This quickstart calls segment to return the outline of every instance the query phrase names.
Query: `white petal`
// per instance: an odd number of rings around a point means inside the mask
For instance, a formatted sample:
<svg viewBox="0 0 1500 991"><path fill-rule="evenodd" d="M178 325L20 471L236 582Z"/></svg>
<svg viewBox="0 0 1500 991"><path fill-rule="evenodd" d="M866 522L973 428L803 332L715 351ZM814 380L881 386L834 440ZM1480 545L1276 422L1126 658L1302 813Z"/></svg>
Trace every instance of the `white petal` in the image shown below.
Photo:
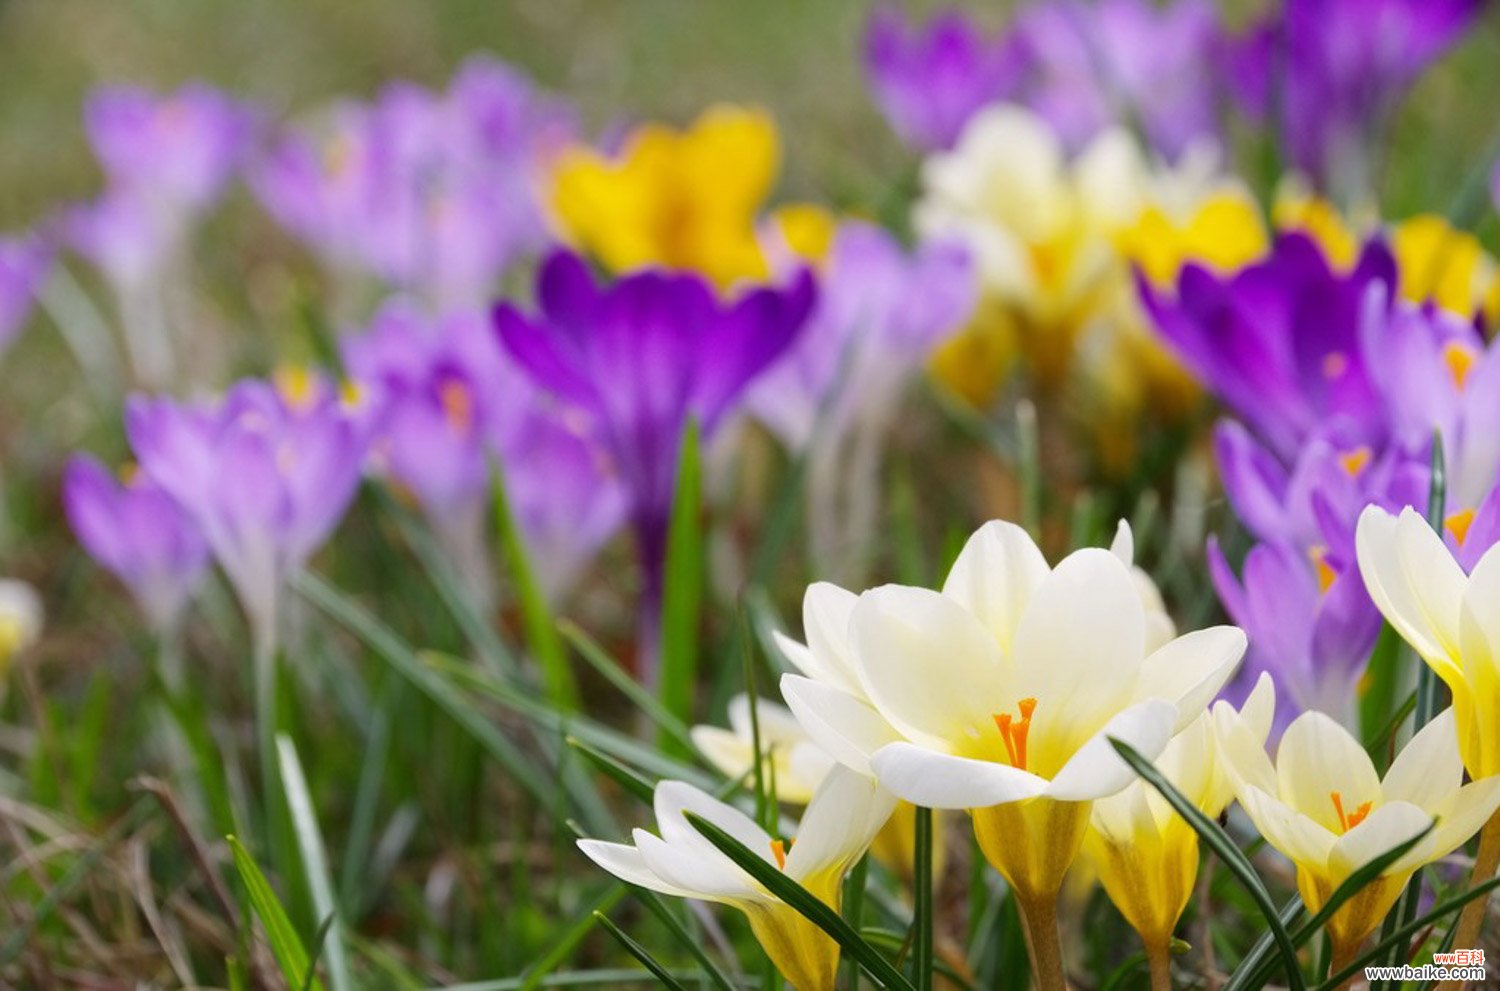
<svg viewBox="0 0 1500 991"><path fill-rule="evenodd" d="M1321 869L1326 866L1329 854L1337 838L1333 833L1306 816L1302 815L1271 795L1254 786L1247 786L1239 794L1241 804L1259 832L1269 844L1294 862Z"/></svg>
<svg viewBox="0 0 1500 991"><path fill-rule="evenodd" d="M578 840L578 848L596 864L616 877L631 884L661 893L681 897L693 897L691 892L662 880L646 864L638 849L633 845L612 843L589 839Z"/></svg>
<svg viewBox="0 0 1500 991"><path fill-rule="evenodd" d="M1055 799L1067 801L1084 801L1104 797L1119 791L1136 778L1135 773L1113 748L1109 739L1116 739L1129 745L1150 762L1156 759L1172 737L1176 714L1175 705L1160 699L1151 699L1125 709L1111 719L1071 757L1047 785L1044 794Z"/></svg>
<svg viewBox="0 0 1500 991"><path fill-rule="evenodd" d="M1073 736L1090 734L1132 699L1144 653L1145 619L1131 572L1104 549L1088 548L1070 554L1043 580L1031 597L1017 630L1013 662L1016 697L1036 697L1039 701L1037 720L1032 729L1034 751L1048 746L1035 737L1052 738L1061 725L1058 718L1061 714ZM1016 700L1006 700L1005 709Z"/></svg>
<svg viewBox="0 0 1500 991"><path fill-rule="evenodd" d="M866 775L872 775L868 760L876 750L899 739L899 735L879 713L860 699L827 684L791 674L782 676L781 689L784 697L808 737L839 763Z"/></svg>
<svg viewBox="0 0 1500 991"><path fill-rule="evenodd" d="M723 856L686 820L685 813L690 812L714 824L751 849L759 852L769 850L770 837L744 813L685 782L671 780L660 782L655 789L653 805L662 839L674 846L688 846L710 851L717 856Z"/></svg>
<svg viewBox="0 0 1500 991"><path fill-rule="evenodd" d="M1220 769L1229 777L1234 791L1242 797L1246 788L1253 787L1273 796L1280 792L1275 768L1264 748L1266 733L1259 732L1259 726L1253 726L1249 717L1237 711L1227 701L1217 701L1212 710L1216 751ZM1263 674L1262 681L1269 684L1269 677ZM1246 709L1250 708L1248 699Z"/></svg>
<svg viewBox="0 0 1500 991"><path fill-rule="evenodd" d="M1006 765L948 755L908 743L889 744L875 754L871 763L880 783L900 798L919 806L937 809L960 809L981 808L1032 798L1042 793L1048 783L1044 779Z"/></svg>
<svg viewBox="0 0 1500 991"><path fill-rule="evenodd" d="M1177 638L1146 657L1142 664L1136 692L1136 698L1160 698L1174 703L1178 710L1176 730L1180 731L1203 712L1237 668L1246 648L1247 638L1241 629L1231 626L1218 626L1190 632Z"/></svg>
<svg viewBox="0 0 1500 991"><path fill-rule="evenodd" d="M1462 664L1465 679L1474 682L1485 680L1492 684L1500 681L1500 608L1495 607L1500 601L1500 544L1486 551L1474 568L1461 603L1460 632ZM1485 671L1478 670L1482 664Z"/></svg>
<svg viewBox="0 0 1500 991"><path fill-rule="evenodd" d="M1288 805L1331 830L1339 828L1340 823L1333 795L1338 794L1345 812L1351 813L1366 801L1378 806L1383 799L1380 780L1365 750L1339 723L1323 713L1310 711L1298 717L1287 729L1279 745L1276 766L1280 798Z"/></svg>
<svg viewBox="0 0 1500 991"><path fill-rule="evenodd" d="M990 724L993 714L1015 703L1005 697L1005 659L993 638L974 616L952 599L927 589L890 585L864 593L855 609L851 629L855 655L866 695L880 712L903 736L936 749L946 749L950 741L965 737L972 728Z"/></svg>
<svg viewBox="0 0 1500 991"><path fill-rule="evenodd" d="M736 778L744 774L754 763L753 749L748 740L742 738L735 733L718 727L706 726L696 726L691 729L690 734L693 744L708 762L728 778Z"/></svg>
<svg viewBox="0 0 1500 991"><path fill-rule="evenodd" d="M985 524L971 535L950 570L942 590L944 595L959 602L987 627L1005 651L1009 651L1021 616L1033 592L1049 572L1045 559L1027 532L1013 523L997 520Z"/></svg>
<svg viewBox="0 0 1500 991"><path fill-rule="evenodd" d="M1464 577L1441 540L1412 508L1406 507L1398 520L1377 506L1369 506L1361 513L1356 532L1356 550L1361 573L1371 597L1386 619L1436 670L1445 665L1451 668L1458 643L1458 612Z"/></svg>
<svg viewBox="0 0 1500 991"><path fill-rule="evenodd" d="M1376 808L1359 824L1337 839L1329 855L1329 866L1335 877L1342 879L1375 859L1416 836L1431 825L1432 817L1417 806L1404 802L1391 802ZM1384 872L1383 876L1398 876L1426 861L1432 846L1432 836L1428 835L1412 850Z"/></svg>
<svg viewBox="0 0 1500 991"><path fill-rule="evenodd" d="M812 677L829 681L851 692L859 691L859 680L854 670L850 650L850 620L859 596L830 582L815 582L804 593L803 618L808 647L821 673L806 672Z"/></svg>
<svg viewBox="0 0 1500 991"><path fill-rule="evenodd" d="M1274 683L1268 672L1262 672L1240 710L1240 716L1255 737L1262 745L1268 736L1274 722L1275 706L1275 696Z"/></svg>
<svg viewBox="0 0 1500 991"><path fill-rule="evenodd" d="M1434 859L1445 856L1466 842L1484 826L1500 807L1500 774L1465 785L1431 810L1439 822L1434 832L1430 857Z"/></svg>
<svg viewBox="0 0 1500 991"><path fill-rule="evenodd" d="M1134 567L1134 550L1133 533L1128 521L1122 519L1118 521L1116 533L1110 547L1110 551L1128 567Z"/></svg>
<svg viewBox="0 0 1500 991"><path fill-rule="evenodd" d="M1425 809L1432 809L1456 792L1462 783L1464 770L1459 750L1454 711L1450 707L1433 718L1398 753L1382 781L1382 790L1387 801L1404 801Z"/></svg>
<svg viewBox="0 0 1500 991"><path fill-rule="evenodd" d="M895 796L871 778L843 767L835 767L813 797L799 826L794 844L784 865L787 875L799 880L827 870L845 868L860 856L889 817L895 805Z"/></svg>
<svg viewBox="0 0 1500 991"><path fill-rule="evenodd" d="M632 835L644 865L664 883L696 898L726 902L764 901L768 897L753 879L707 841L702 849L682 844L672 844L644 830L636 829ZM770 858L769 840L763 851Z"/></svg>

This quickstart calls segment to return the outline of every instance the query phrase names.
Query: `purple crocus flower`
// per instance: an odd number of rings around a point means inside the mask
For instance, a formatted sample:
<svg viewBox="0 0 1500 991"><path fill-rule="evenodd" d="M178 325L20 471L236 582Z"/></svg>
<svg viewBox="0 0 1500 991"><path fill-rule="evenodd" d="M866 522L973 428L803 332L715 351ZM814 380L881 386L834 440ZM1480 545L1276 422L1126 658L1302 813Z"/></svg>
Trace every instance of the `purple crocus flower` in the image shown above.
<svg viewBox="0 0 1500 991"><path fill-rule="evenodd" d="M0 349L7 347L25 324L52 269L54 254L50 245L35 233L14 237L0 238Z"/></svg>
<svg viewBox="0 0 1500 991"><path fill-rule="evenodd" d="M192 214L212 204L241 163L255 133L256 113L219 91L202 83L190 83L172 94L159 95L135 86L108 86L93 91L84 108L87 136L112 186L131 188L161 209Z"/></svg>
<svg viewBox="0 0 1500 991"><path fill-rule="evenodd" d="M1282 11L1235 44L1230 56L1232 90L1251 117L1277 116L1283 140L1293 161L1317 183L1359 196L1368 194L1371 178L1367 162L1380 129L1413 81L1466 31L1480 8L1480 0L1286 0Z"/></svg>
<svg viewBox="0 0 1500 991"><path fill-rule="evenodd" d="M133 396L126 405L126 432L143 472L181 505L194 522L234 586L261 645L275 642L281 584L324 542L345 511L357 487L366 448L365 432L332 389L304 380L293 390L250 379L239 383L217 402L181 403L165 397Z"/></svg>
<svg viewBox="0 0 1500 991"><path fill-rule="evenodd" d="M499 277L521 258L538 251L546 242L546 225L536 193L541 160L572 131L572 113L504 65L489 59L472 59L463 66L444 95L402 82L388 87L370 104L348 103L333 109L321 131L290 132L274 147L252 176L252 185L270 214L336 268L372 274L395 288L420 293L445 304L475 305L490 296Z"/></svg>
<svg viewBox="0 0 1500 991"><path fill-rule="evenodd" d="M977 27L959 10L944 11L923 27L911 24L896 7L882 7L872 15L865 37L865 65L874 97L894 131L912 147L924 151L951 147L972 115L983 106L1002 98L1013 88L1023 68L1019 51L982 36Z"/></svg>
<svg viewBox="0 0 1500 991"><path fill-rule="evenodd" d="M131 590L154 630L163 635L175 629L188 602L201 583L208 564L208 549L199 531L179 505L158 484L134 470L120 483L97 461L83 454L71 458L63 477L63 503L70 525L88 553Z"/></svg>
<svg viewBox="0 0 1500 991"><path fill-rule="evenodd" d="M643 572L641 654L649 677L657 653L656 637L666 543L679 442L689 417L696 419L705 438L710 437L750 383L791 345L811 310L815 294L810 274L800 271L788 288L755 288L727 303L716 299L709 284L696 275L645 271L600 288L578 255L559 250L543 263L536 286L541 313L531 318L506 302L495 307L494 321L503 344L537 385L589 416L627 492Z"/></svg>
<svg viewBox="0 0 1500 991"><path fill-rule="evenodd" d="M1155 290L1143 277L1137 280L1141 297L1160 334L1186 366L1286 462L1292 461L1313 431L1325 430L1347 444L1380 448L1386 441L1386 414L1371 382L1361 339L1369 288L1396 286L1396 263L1389 249L1378 239L1367 244L1351 273L1336 272L1313 240L1298 232L1279 236L1268 258L1225 278L1191 262L1183 268L1174 294Z"/></svg>

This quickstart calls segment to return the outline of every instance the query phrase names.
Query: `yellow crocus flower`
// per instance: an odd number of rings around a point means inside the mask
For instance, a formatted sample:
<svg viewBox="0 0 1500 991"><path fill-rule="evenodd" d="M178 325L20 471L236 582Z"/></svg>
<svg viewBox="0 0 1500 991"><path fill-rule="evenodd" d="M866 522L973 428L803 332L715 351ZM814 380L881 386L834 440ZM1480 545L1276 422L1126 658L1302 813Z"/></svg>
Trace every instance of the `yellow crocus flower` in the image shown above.
<svg viewBox="0 0 1500 991"><path fill-rule="evenodd" d="M679 131L660 124L646 124L633 131L618 156L607 156L589 147L575 146L560 153L552 175L551 201L561 236L617 271L652 265L698 271L721 287L767 275L767 264L756 236L756 218L772 186L779 167L778 137L772 117L764 110L722 105L708 108L689 128Z"/></svg>
<svg viewBox="0 0 1500 991"><path fill-rule="evenodd" d="M1494 261L1473 234L1453 228L1440 214L1421 214L1396 224L1391 235L1391 245L1399 267L1401 296L1413 302L1430 302L1466 318L1479 311L1491 322L1500 311L1500 274Z"/></svg>

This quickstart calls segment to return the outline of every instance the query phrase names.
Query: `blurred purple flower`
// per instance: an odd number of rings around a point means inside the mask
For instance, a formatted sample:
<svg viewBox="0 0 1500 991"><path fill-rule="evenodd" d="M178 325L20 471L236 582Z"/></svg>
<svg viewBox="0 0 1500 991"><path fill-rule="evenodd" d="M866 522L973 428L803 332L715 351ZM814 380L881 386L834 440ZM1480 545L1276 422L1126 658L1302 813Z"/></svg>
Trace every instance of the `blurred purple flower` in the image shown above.
<svg viewBox="0 0 1500 991"><path fill-rule="evenodd" d="M157 279L180 245L179 238L181 232L139 195L126 189L115 189L107 192L94 202L74 206L63 217L63 230L70 246L92 264L122 296L134 296Z"/></svg>
<svg viewBox="0 0 1500 991"><path fill-rule="evenodd" d="M645 271L599 288L580 257L562 250L549 257L538 274L537 293L541 312L533 319L505 302L494 308L494 322L503 344L538 386L588 415L627 493L643 573L641 654L647 665L655 664L655 635L679 441L690 417L696 419L706 440L750 384L792 344L812 309L815 292L810 274L800 271L788 288L754 288L728 303L717 300L710 285L695 275Z"/></svg>
<svg viewBox="0 0 1500 991"><path fill-rule="evenodd" d="M1279 236L1269 257L1225 278L1191 262L1183 268L1175 293L1158 291L1142 278L1136 280L1144 303L1159 332L1183 363L1285 462L1291 462L1314 431L1336 439L1346 447L1362 445L1378 450L1386 441L1387 415L1371 381L1362 342L1362 323L1380 316L1366 312L1370 288L1396 285L1396 263L1389 249L1377 239L1368 243L1353 270L1347 274L1334 270L1314 241L1298 232ZM1377 298L1389 301L1389 293L1376 289Z"/></svg>
<svg viewBox="0 0 1500 991"><path fill-rule="evenodd" d="M168 398L137 395L128 400L125 419L128 438L144 473L181 505L203 534L213 554L230 579L262 643L275 642L280 585L323 543L344 513L358 485L366 447L365 432L331 388L305 381L296 389L278 389L260 380L239 382L215 403L181 403Z"/></svg>
<svg viewBox="0 0 1500 991"><path fill-rule="evenodd" d="M1369 161L1381 128L1411 83L1470 27L1481 5L1480 0L1286 0L1281 12L1243 38L1232 43L1227 58L1235 96L1254 119L1276 114L1287 151L1296 165L1323 187L1342 188L1357 196L1367 195L1372 177Z"/></svg>
<svg viewBox="0 0 1500 991"><path fill-rule="evenodd" d="M252 185L271 216L337 268L370 273L397 288L420 293L445 304L476 305L490 296L499 278L519 259L537 251L546 243L546 229L536 190L541 159L573 130L571 110L541 93L526 79L493 59L475 58L463 65L444 95L409 84L391 84L370 104L347 103L331 110L324 130L288 133L263 160L252 176Z"/></svg>
<svg viewBox="0 0 1500 991"><path fill-rule="evenodd" d="M135 86L106 86L92 92L84 108L87 136L112 186L129 188L159 209L182 214L195 213L211 205L240 166L255 134L257 113L219 91L202 83L191 83L170 94L159 95Z"/></svg>
<svg viewBox="0 0 1500 991"><path fill-rule="evenodd" d="M994 40L985 38L961 10L943 11L924 26L912 25L896 7L883 7L874 12L866 31L864 59L873 95L894 131L906 142L922 152L952 146L970 117L980 108L1005 96L1015 86L1023 67L1016 52Z"/></svg>
<svg viewBox="0 0 1500 991"><path fill-rule="evenodd" d="M161 635L175 629L190 598L202 582L208 563L208 549L196 527L176 502L153 481L136 471L120 483L96 460L83 454L70 459L63 478L63 503L70 525L89 554L130 588L154 629Z"/></svg>
<svg viewBox="0 0 1500 991"><path fill-rule="evenodd" d="M1070 148L1081 148L1108 125L1138 122L1152 147L1175 159L1195 140L1218 137L1212 80L1219 35L1213 8L1206 0L1180 0L1162 5L1143 0L1051 0L1022 10L1005 34L989 40L959 10L944 11L923 27L912 26L896 8L882 8L872 17L866 36L865 63L874 96L895 132L922 152L951 147L971 116L988 103L1005 101L1023 104L1047 119Z"/></svg>
<svg viewBox="0 0 1500 991"><path fill-rule="evenodd" d="M7 347L25 324L52 269L55 251L44 239L33 233L12 237L0 238L0 349Z"/></svg>

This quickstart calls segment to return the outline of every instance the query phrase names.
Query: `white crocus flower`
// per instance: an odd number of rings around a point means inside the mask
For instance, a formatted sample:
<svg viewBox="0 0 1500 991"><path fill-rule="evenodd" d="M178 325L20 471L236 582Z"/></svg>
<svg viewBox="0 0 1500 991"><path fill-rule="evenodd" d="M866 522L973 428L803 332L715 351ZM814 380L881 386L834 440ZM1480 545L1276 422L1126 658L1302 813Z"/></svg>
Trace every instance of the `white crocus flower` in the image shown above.
<svg viewBox="0 0 1500 991"><path fill-rule="evenodd" d="M1150 784L1137 780L1115 795L1095 801L1084 849L1111 900L1141 937L1154 968L1165 967L1173 931L1191 895L1199 866L1198 834ZM1229 718L1241 718L1259 746L1269 734L1274 714L1274 689L1269 676L1263 673L1238 715L1226 701L1216 702L1212 712L1204 711L1168 744L1154 765L1188 801L1210 818L1216 818L1234 797L1233 783L1216 752L1214 724Z"/></svg>
<svg viewBox="0 0 1500 991"><path fill-rule="evenodd" d="M1329 716L1312 710L1295 719L1281 739L1275 766L1244 720L1228 719L1215 725L1220 751L1234 780L1239 801L1265 840L1296 864L1299 891L1309 911L1317 912L1344 880L1376 858L1432 827L1428 834L1354 898L1342 905L1327 924L1335 961L1348 960L1388 912L1417 868L1448 854L1468 840L1500 805L1500 777L1465 784L1453 709L1447 709L1422 728L1400 752L1382 780L1360 742Z"/></svg>
<svg viewBox="0 0 1500 991"><path fill-rule="evenodd" d="M832 770L813 796L793 841L771 836L742 812L683 782L667 781L656 786L654 806L660 836L637 828L629 845L582 839L578 846L592 861L624 881L665 894L725 904L744 912L756 937L779 971L800 991L833 991L839 952L835 942L794 909L780 901L691 826L684 813L692 813L717 826L779 868L830 907L838 909L844 875L861 856L890 813L894 800L871 779L840 767Z"/></svg>
<svg viewBox="0 0 1500 991"><path fill-rule="evenodd" d="M806 805L835 762L809 737L786 707L763 699L756 699L755 722L751 716L749 695L734 696L728 706L729 729L700 724L691 730L692 741L705 758L730 779L737 779L753 773L755 762L755 730L758 726L764 769L768 779L773 780L777 800L797 805Z"/></svg>
<svg viewBox="0 0 1500 991"><path fill-rule="evenodd" d="M0 579L0 699L4 696L6 674L14 656L32 645L40 635L43 623L43 607L40 598L33 587L23 581L12 579Z"/></svg>

